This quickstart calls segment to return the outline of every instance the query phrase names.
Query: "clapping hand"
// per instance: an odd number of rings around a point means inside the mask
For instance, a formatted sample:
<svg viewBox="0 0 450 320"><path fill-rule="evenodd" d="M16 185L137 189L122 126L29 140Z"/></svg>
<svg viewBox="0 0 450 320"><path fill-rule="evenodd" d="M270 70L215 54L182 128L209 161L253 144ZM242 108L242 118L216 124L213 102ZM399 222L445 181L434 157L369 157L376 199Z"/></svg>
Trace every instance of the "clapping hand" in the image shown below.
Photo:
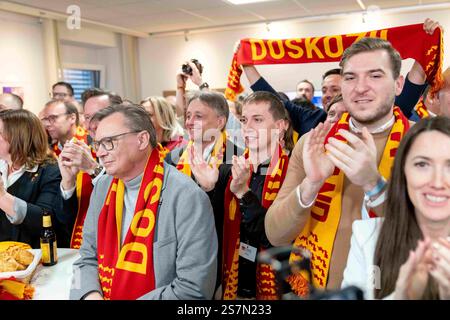
<svg viewBox="0 0 450 320"><path fill-rule="evenodd" d="M188 147L188 158L192 173L198 183L204 191L208 192L214 189L214 188L219 176L219 172L217 162L221 159L223 155L219 154L216 156L212 156L209 165L203 158L201 147L194 144Z"/></svg>
<svg viewBox="0 0 450 320"><path fill-rule="evenodd" d="M439 292L440 299L446 300L450 300L450 243L449 239L440 238L436 242L432 244L432 256L433 262L429 268L431 276L433 277L438 284Z"/></svg>
<svg viewBox="0 0 450 320"><path fill-rule="evenodd" d="M410 299L414 300L421 299L424 293L429 278L426 252L430 247L430 239L426 239L423 241L419 241L415 251L411 251L407 260L400 268L395 290L394 295L394 299L401 300Z"/></svg>
<svg viewBox="0 0 450 320"><path fill-rule="evenodd" d="M380 176L377 166L377 149L373 138L365 126L362 130L362 139L346 130L340 129L339 132L349 143L345 143L334 138L330 138L325 146L328 153L327 155L334 165L343 171L345 174L353 184L363 187L364 191L368 191L374 188L378 181Z"/></svg>
<svg viewBox="0 0 450 320"><path fill-rule="evenodd" d="M320 123L316 128L312 129L305 139L303 154L303 162L306 176L312 184L316 184L322 186L327 178L332 175L335 166L325 153L324 142L327 134L331 126L329 123Z"/></svg>
<svg viewBox="0 0 450 320"><path fill-rule="evenodd" d="M239 200L249 189L248 184L251 174L250 169L250 161L243 156L238 156L240 157L234 155L232 159L232 176L233 178L230 184L230 191L234 193Z"/></svg>

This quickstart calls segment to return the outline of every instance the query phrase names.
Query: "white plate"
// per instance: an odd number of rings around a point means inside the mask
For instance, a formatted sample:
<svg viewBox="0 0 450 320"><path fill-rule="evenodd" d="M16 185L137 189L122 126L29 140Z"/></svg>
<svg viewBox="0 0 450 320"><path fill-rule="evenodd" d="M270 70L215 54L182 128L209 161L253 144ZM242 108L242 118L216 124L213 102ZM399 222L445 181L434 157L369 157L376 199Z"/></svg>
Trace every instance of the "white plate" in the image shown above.
<svg viewBox="0 0 450 320"><path fill-rule="evenodd" d="M4 278L14 277L17 279L23 279L31 275L38 265L40 263L42 254L40 249L28 249L28 251L32 253L34 256L32 263L24 270L11 272L0 272L0 279L6 279Z"/></svg>

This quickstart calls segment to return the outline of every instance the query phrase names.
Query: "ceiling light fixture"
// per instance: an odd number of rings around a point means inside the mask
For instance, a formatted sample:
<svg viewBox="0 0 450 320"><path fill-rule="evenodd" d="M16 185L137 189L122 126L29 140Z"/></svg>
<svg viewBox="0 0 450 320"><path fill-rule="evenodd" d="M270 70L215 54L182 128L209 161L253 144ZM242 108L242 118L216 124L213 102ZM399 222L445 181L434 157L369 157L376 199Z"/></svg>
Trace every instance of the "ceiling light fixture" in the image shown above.
<svg viewBox="0 0 450 320"><path fill-rule="evenodd" d="M356 0L356 1L361 8L362 10L366 10L366 7L362 0Z"/></svg>
<svg viewBox="0 0 450 320"><path fill-rule="evenodd" d="M365 23L375 23L379 21L381 16L381 10L378 6L372 5L370 5L365 12L362 13L362 22Z"/></svg>

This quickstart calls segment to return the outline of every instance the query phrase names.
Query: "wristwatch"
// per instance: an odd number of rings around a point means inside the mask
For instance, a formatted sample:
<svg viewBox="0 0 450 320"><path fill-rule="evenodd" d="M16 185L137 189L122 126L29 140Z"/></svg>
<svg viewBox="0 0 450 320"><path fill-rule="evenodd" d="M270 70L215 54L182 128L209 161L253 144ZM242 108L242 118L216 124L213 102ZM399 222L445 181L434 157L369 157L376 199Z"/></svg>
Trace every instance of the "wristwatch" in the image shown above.
<svg viewBox="0 0 450 320"><path fill-rule="evenodd" d="M90 175L91 179L93 179L97 177L97 176L102 172L103 168L104 167L99 164L93 171Z"/></svg>
<svg viewBox="0 0 450 320"><path fill-rule="evenodd" d="M209 86L207 82L203 82L203 83L199 85L199 90L203 90L205 88L209 88Z"/></svg>

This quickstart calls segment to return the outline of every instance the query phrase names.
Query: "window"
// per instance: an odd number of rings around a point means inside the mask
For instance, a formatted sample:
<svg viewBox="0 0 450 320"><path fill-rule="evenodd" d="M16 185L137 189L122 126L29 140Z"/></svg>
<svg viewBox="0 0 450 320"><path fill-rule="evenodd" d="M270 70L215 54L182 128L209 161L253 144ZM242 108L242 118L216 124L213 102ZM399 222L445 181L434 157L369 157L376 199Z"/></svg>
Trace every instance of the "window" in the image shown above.
<svg viewBox="0 0 450 320"><path fill-rule="evenodd" d="M100 65L74 64L64 64L63 73L63 81L67 82L71 84L74 90L74 98L79 101L81 101L81 94L87 89L95 87L98 88L104 88L105 76L105 70L104 66Z"/></svg>
<svg viewBox="0 0 450 320"><path fill-rule="evenodd" d="M63 72L64 81L70 83L74 90L74 96L76 100L81 101L81 95L83 91L89 88L96 87L100 87L100 71L90 70L68 69L64 69Z"/></svg>

